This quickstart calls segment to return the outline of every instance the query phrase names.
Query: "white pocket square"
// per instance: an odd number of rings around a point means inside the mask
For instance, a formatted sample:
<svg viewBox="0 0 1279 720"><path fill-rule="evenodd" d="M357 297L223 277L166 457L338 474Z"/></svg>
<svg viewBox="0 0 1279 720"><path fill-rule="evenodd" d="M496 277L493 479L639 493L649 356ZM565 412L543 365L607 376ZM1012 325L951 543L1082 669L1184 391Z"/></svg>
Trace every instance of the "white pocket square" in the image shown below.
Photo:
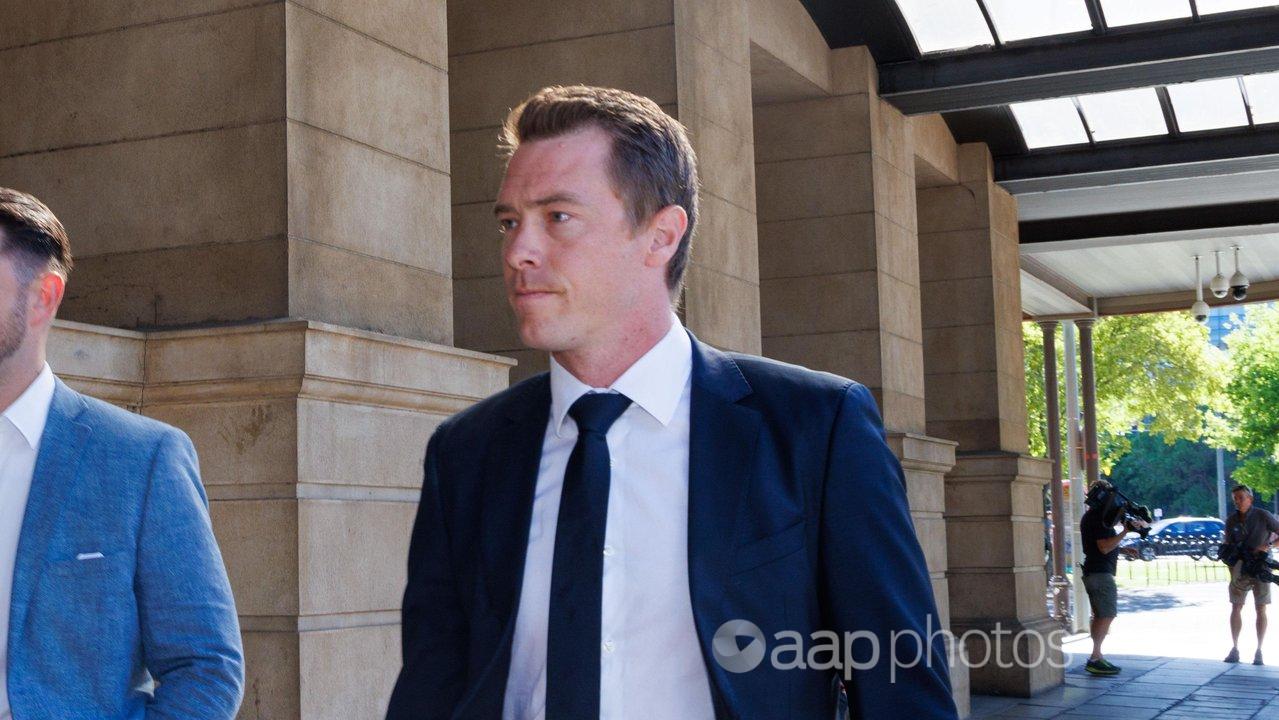
<svg viewBox="0 0 1279 720"><path fill-rule="evenodd" d="M89 553L79 553L76 557L77 560L85 561L86 560L102 559L104 557L103 553L99 552L93 552Z"/></svg>

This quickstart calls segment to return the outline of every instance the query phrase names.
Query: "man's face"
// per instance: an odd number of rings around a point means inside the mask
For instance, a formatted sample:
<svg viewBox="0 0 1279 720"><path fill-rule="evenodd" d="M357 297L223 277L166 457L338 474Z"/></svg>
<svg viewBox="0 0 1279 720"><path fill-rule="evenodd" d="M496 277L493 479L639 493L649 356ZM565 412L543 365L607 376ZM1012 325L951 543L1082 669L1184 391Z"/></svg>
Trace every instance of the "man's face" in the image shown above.
<svg viewBox="0 0 1279 720"><path fill-rule="evenodd" d="M1240 513L1245 513L1251 508L1253 501L1252 494L1242 491L1237 491L1232 494L1234 504Z"/></svg>
<svg viewBox="0 0 1279 720"><path fill-rule="evenodd" d="M522 143L509 162L494 210L504 235L502 246L505 285L523 343L532 348L553 352L565 352L591 347L607 340L607 331L629 312L634 312L643 287L645 248L609 173L612 140L605 132L595 127L560 136Z"/></svg>
<svg viewBox="0 0 1279 720"><path fill-rule="evenodd" d="M0 229L0 367L16 353L23 343L28 329L27 318L28 290L29 284L22 284L19 279L26 274L21 272L12 253L3 251L4 238Z"/></svg>

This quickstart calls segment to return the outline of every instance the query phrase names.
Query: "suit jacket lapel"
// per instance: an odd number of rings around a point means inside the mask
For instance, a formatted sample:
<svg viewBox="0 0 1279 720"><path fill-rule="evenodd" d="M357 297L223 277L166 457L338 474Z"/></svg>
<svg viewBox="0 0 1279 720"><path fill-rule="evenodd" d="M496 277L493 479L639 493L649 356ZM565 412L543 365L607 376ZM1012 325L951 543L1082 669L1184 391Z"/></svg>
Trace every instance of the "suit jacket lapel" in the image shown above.
<svg viewBox="0 0 1279 720"><path fill-rule="evenodd" d="M533 502L541 459L543 441L550 411L550 387L548 374L530 381L527 394L520 398L512 398L504 427L499 427L484 459L480 525L480 561L490 610L502 629L495 653L458 709L459 717L498 717L501 713L512 648L512 642L522 585Z"/></svg>
<svg viewBox="0 0 1279 720"><path fill-rule="evenodd" d="M521 586L534 498L541 458L542 446L550 409L550 377L544 375L534 380L526 396L510 404L506 426L500 429L489 447L485 462L481 531L482 559L492 609L500 617L513 616Z"/></svg>
<svg viewBox="0 0 1279 720"><path fill-rule="evenodd" d="M77 420L84 409L84 400L58 379L40 444L17 549L12 587L9 632L10 654L22 646L19 641L29 602L48 554L47 549L59 526L59 519L77 479L77 470L87 441L92 431L90 426Z"/></svg>
<svg viewBox="0 0 1279 720"><path fill-rule="evenodd" d="M724 590L729 582L729 568L733 557L738 515L745 492L752 480L756 446L762 422L759 412L736 402L751 393L751 388L734 361L723 353L697 340L690 332L693 345L689 461L689 525L688 532L689 580L696 627L708 668L714 678L717 668L712 660L711 643L718 626L730 618L720 617Z"/></svg>

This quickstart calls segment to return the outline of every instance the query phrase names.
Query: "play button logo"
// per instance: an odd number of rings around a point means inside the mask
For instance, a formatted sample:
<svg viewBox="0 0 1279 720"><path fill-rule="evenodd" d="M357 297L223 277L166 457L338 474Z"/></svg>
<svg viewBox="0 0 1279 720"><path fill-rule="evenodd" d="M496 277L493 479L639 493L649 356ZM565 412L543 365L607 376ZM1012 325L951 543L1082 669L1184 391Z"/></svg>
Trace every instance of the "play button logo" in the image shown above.
<svg viewBox="0 0 1279 720"><path fill-rule="evenodd" d="M726 622L719 627L712 641L712 651L717 662L726 670L733 673L743 673L755 669L762 661L766 653L764 635L758 626L748 620L737 619Z"/></svg>

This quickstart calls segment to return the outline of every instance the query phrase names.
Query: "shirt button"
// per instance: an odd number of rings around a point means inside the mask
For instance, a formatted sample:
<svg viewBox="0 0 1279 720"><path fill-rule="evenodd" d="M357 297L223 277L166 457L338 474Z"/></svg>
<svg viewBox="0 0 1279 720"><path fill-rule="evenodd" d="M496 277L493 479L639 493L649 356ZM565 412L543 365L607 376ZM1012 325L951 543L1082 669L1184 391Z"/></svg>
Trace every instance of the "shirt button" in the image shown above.
<svg viewBox="0 0 1279 720"><path fill-rule="evenodd" d="M605 640L602 645L603 649L605 653L612 653L615 648L613 641L609 640Z"/></svg>
<svg viewBox="0 0 1279 720"><path fill-rule="evenodd" d="M615 555L615 549L610 545L605 545L603 549L603 555L610 557Z"/></svg>

